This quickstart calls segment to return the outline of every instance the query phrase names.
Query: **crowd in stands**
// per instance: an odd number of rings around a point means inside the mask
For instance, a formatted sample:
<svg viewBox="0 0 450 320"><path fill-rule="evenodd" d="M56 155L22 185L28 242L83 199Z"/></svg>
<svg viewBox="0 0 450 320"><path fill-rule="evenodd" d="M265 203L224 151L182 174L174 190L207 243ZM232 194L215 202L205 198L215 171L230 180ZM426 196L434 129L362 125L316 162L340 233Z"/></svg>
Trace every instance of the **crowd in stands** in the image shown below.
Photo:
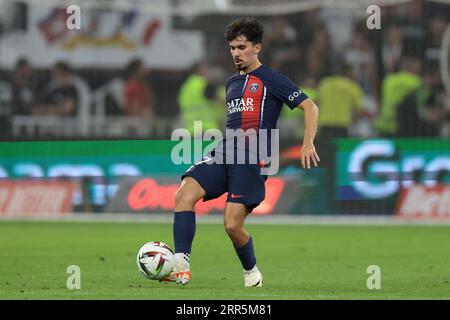
<svg viewBox="0 0 450 320"><path fill-rule="evenodd" d="M7 86L7 99L3 103L9 107L8 113L10 120L16 117L29 117L45 119L45 117L51 117L55 123L60 119L71 120L75 122L82 120L83 113L88 117L94 116L95 112L92 107L94 93L87 80L77 74L66 61L57 61L51 68L48 77L43 77L45 81L39 81L37 74L32 65L26 58L19 58L7 82L3 81L3 87ZM155 94L147 75L148 71L143 61L139 59L134 59L125 67L120 76L116 76L105 85L110 87L112 95L115 100L115 107L105 108L104 113L121 117L125 119L130 118L140 120L126 123L123 134L133 137L141 129L139 125L144 122L149 126L156 121L155 116ZM11 135L12 123L4 120L2 131L3 136ZM113 87L110 83L119 85ZM75 132L75 136L79 135Z"/></svg>
<svg viewBox="0 0 450 320"><path fill-rule="evenodd" d="M375 137L404 137L417 136L450 137L450 111L449 98L445 91L439 67L442 40L450 19L450 5L413 1L400 5L382 7L382 30L370 30L366 28L366 16L353 19L347 33L335 30L336 19L331 19L324 8L286 16L260 17L266 29L263 42L262 62L291 77L320 107L319 134L323 139L352 136ZM161 85L141 59L135 59L107 80L121 79L114 92L121 97L115 101L117 108L113 113L108 106L105 110L117 116L140 119L151 125L157 124L164 108L170 110L173 125L193 131L193 120L203 120L203 130L213 127L222 129L226 115L224 105L224 84L226 77L234 72L230 59L224 55L228 49L225 44L212 49L206 47L207 57L189 70L182 71L181 81L172 84L172 91L154 90L155 86ZM68 62L58 62L51 68L50 79L43 84L36 80L33 67L27 59L21 57L9 77L10 99L9 116L44 116L75 117L79 114L84 95L93 96L94 92L90 80L76 74ZM281 116L281 124L297 121L301 113L284 109ZM142 129L131 121L125 134L131 134ZM224 39L222 34L210 32L209 37ZM295 126L294 136L301 135L301 126ZM91 106L96 100L90 97L86 103ZM159 101L172 101L172 107ZM8 129L4 123L2 135ZM96 113L91 110L88 115Z"/></svg>
<svg viewBox="0 0 450 320"><path fill-rule="evenodd" d="M273 33L277 34L276 39L284 39L284 52L277 45L274 50L279 54L272 54L269 60L271 66L289 75L318 103L320 110L320 133L325 140L331 137L361 136L404 137L417 136L448 137L448 124L450 119L449 98L445 92L439 67L439 59L444 33L450 21L450 6L422 1L412 1L400 6L389 6L382 9L382 28L378 32L365 28L367 16L355 21L346 43L333 44L332 39L334 35L332 22L326 20L324 12L312 11L304 13L299 26L295 29L295 20L287 18L281 23L277 17L269 26L269 42ZM292 43L287 39L295 39Z"/></svg>

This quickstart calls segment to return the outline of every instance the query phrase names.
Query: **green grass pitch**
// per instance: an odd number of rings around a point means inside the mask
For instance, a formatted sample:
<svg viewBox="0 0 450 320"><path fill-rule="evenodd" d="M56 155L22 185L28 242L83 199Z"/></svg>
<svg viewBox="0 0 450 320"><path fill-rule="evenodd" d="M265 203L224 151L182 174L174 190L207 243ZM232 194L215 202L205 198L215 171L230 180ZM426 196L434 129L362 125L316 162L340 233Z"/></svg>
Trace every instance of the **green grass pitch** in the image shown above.
<svg viewBox="0 0 450 320"><path fill-rule="evenodd" d="M135 262L137 251L143 243L151 241L163 241L172 246L172 226L168 224L145 223L29 222L1 221L0 226L0 299L180 299L401 299L450 299L450 226L342 226L320 225L247 225L254 238L258 264L265 277L264 288L244 288L241 266L221 224L198 224L191 264L193 274L190 285L179 287L173 283L162 283L145 279L138 271ZM66 281L69 276L66 272L68 265L78 265L81 270L81 290L67 290ZM371 265L378 265L381 269L381 289L368 290L366 283L368 276L367 267Z"/></svg>

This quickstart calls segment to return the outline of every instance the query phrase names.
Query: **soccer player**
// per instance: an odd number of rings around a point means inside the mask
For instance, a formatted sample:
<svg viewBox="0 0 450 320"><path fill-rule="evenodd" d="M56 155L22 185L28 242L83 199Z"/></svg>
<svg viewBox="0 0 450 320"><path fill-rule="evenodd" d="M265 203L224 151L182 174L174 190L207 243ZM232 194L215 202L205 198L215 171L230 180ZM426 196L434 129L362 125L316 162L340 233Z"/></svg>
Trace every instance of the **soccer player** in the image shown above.
<svg viewBox="0 0 450 320"><path fill-rule="evenodd" d="M188 169L183 175L181 184L175 195L175 212L173 230L175 249L175 263L173 272L165 281L175 281L179 284L186 284L190 281L191 273L189 264L192 244L196 228L194 206L201 198L205 201L219 197L226 192L228 193L224 216L225 229L241 262L243 269L245 287L259 287L263 285L263 276L257 266L252 236L244 228L244 222L248 214L263 201L265 194L265 181L267 176L261 174L261 169L266 165L259 157L257 163L248 163L242 164L214 161L219 154L228 152L230 145L224 142L221 149L217 147L211 155ZM263 26L254 18L241 18L232 22L227 28L225 34L238 73L229 78L226 83L226 99L228 111L226 129L243 129L240 131L267 129L274 129L283 103L292 109L301 108L305 113L305 130L301 158L302 167L309 169L313 163L315 167L320 160L314 146L314 140L317 128L318 108L291 80L261 63L258 57L262 46Z"/></svg>

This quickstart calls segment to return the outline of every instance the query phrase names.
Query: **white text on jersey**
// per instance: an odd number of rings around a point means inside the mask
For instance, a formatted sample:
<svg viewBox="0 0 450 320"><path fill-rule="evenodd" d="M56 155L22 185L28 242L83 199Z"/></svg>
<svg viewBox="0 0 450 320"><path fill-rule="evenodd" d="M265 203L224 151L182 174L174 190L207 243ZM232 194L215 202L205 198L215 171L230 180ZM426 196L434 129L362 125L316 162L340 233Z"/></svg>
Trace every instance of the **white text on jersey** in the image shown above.
<svg viewBox="0 0 450 320"><path fill-rule="evenodd" d="M237 98L227 102L228 108L228 112L231 113L246 111L252 111L254 110L253 105L253 99L251 98L243 99L245 98Z"/></svg>

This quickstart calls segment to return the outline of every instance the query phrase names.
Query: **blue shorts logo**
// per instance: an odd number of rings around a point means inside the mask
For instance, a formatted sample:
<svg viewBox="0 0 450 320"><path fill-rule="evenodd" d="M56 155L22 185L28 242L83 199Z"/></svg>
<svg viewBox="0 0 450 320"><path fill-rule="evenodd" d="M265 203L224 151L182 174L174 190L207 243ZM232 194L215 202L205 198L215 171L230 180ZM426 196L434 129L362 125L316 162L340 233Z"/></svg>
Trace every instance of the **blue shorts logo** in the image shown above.
<svg viewBox="0 0 450 320"><path fill-rule="evenodd" d="M258 83L254 83L250 84L250 90L251 92L255 92L257 91L259 87Z"/></svg>

